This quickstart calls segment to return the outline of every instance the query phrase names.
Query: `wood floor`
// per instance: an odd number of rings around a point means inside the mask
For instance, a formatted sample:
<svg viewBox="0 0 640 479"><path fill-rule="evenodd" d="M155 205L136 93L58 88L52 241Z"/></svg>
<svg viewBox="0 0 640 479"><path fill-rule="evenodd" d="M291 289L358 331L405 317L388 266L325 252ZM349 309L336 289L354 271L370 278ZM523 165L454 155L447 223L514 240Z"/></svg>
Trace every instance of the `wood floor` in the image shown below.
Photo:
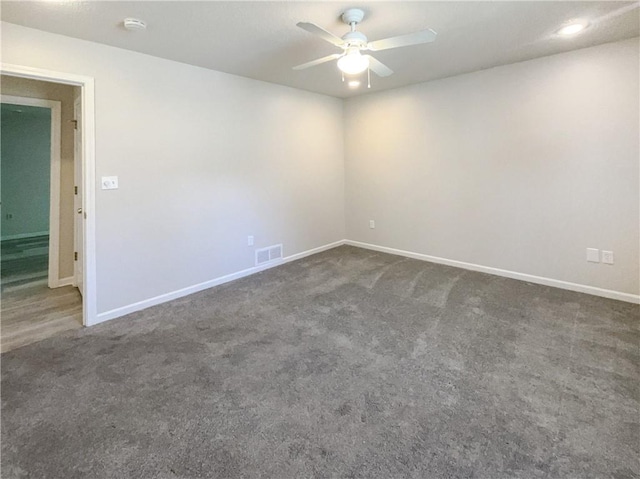
<svg viewBox="0 0 640 479"><path fill-rule="evenodd" d="M21 240L2 241L0 322L0 352L4 352L42 340L68 330L82 327L82 308L81 297L77 289L71 286L50 289L47 284L48 250L48 237L38 237Z"/></svg>
<svg viewBox="0 0 640 479"><path fill-rule="evenodd" d="M48 273L48 260L49 238L48 234L34 237L0 241L1 265L0 272L2 289L10 288L18 285L47 279Z"/></svg>

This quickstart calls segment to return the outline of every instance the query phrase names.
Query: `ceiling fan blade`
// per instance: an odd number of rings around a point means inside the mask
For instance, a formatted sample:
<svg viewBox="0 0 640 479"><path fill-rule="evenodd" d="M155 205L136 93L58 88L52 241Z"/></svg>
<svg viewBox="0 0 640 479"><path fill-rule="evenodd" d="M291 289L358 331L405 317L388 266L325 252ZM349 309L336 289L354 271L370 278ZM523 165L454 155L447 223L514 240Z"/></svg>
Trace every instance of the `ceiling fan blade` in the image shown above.
<svg viewBox="0 0 640 479"><path fill-rule="evenodd" d="M293 70L301 70L321 64L341 57L344 54L332 54L303 64L293 67Z"/></svg>
<svg viewBox="0 0 640 479"><path fill-rule="evenodd" d="M372 51L379 51L394 48L407 46L432 42L436 39L437 33L431 29L427 29L422 31L412 33L375 41L368 43L367 48Z"/></svg>
<svg viewBox="0 0 640 479"><path fill-rule="evenodd" d="M369 55L364 55L369 61L369 69L379 76L381 77L385 77L389 76L394 73L391 69L373 57Z"/></svg>
<svg viewBox="0 0 640 479"><path fill-rule="evenodd" d="M298 22L297 26L309 32L318 36L328 42L336 46L341 47L344 45L344 41L339 37L316 25L312 23L304 22Z"/></svg>

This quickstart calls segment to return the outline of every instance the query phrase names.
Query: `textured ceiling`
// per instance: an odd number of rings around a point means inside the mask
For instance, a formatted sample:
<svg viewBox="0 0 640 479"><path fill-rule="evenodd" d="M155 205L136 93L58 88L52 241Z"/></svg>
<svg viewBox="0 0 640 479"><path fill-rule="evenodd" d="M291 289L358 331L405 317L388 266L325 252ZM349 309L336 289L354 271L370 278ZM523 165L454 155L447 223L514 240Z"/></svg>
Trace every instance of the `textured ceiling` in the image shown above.
<svg viewBox="0 0 640 479"><path fill-rule="evenodd" d="M51 0L43 2L2 2L1 20L42 30L119 47L203 67L334 96L343 97L398 87L623 39L637 37L640 33L638 9L630 9L634 3L609 1L581 2L512 1L508 2L360 2L293 2L233 2L143 1L134 2ZM379 52L373 54L396 72L388 78L372 77L372 89L361 88L352 90L342 81L334 61L303 71L292 71L293 66L340 50L295 26L298 21L314 22L341 37L348 29L339 19L341 13L348 7L360 7L367 13L359 29L367 35L370 41L430 27L439 33L434 43ZM573 38L561 38L554 34L560 25L575 19L587 19L593 26ZM120 24L125 17L138 17L149 23L145 32L128 32Z"/></svg>

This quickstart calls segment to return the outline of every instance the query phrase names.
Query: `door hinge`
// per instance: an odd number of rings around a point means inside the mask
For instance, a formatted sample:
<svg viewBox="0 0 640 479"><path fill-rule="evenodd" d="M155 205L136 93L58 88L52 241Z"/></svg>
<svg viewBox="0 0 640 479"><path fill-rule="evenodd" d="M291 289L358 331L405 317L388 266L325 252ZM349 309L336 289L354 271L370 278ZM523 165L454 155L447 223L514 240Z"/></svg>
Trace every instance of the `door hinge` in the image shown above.
<svg viewBox="0 0 640 479"><path fill-rule="evenodd" d="M74 186L74 194L77 195L78 193L78 187L76 186Z"/></svg>
<svg viewBox="0 0 640 479"><path fill-rule="evenodd" d="M78 128L78 121L74 119L75 120L70 120L70 121L73 125L74 129L77 130Z"/></svg>
<svg viewBox="0 0 640 479"><path fill-rule="evenodd" d="M74 261L77 261L78 259L78 252L74 252Z"/></svg>

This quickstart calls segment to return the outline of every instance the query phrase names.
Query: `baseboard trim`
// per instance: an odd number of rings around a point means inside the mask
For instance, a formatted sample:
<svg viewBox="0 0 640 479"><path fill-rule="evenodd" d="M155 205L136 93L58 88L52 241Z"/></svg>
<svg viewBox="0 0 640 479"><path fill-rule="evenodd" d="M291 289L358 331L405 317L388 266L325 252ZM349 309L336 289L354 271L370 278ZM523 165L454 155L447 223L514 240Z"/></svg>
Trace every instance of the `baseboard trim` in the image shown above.
<svg viewBox="0 0 640 479"><path fill-rule="evenodd" d="M160 304L192 294L232 281L315 254L346 244L352 246L406 257L509 278L608 298L636 304L640 304L640 295L636 295L543 277L448 259L361 242L350 240L341 240L299 253L262 265L246 269L197 284L98 314L95 321L86 326L91 326ZM73 283L73 277L60 279L59 286Z"/></svg>
<svg viewBox="0 0 640 479"><path fill-rule="evenodd" d="M4 236L0 237L0 241L5 241L19 239L24 239L41 236L49 236L49 231L44 231L42 232L26 233L11 235Z"/></svg>
<svg viewBox="0 0 640 479"><path fill-rule="evenodd" d="M345 240L341 240L318 247L258 266L249 268L204 282L164 294L98 314L95 321L86 326L91 326L160 304L192 294L241 278L315 254L337 247L345 243Z"/></svg>
<svg viewBox="0 0 640 479"><path fill-rule="evenodd" d="M66 286L73 285L74 281L74 277L72 276L70 277L62 278L58 279L56 283L50 287L56 288Z"/></svg>
<svg viewBox="0 0 640 479"><path fill-rule="evenodd" d="M640 304L640 295L637 295L590 286L522 273L469 263L402 250L372 244L349 240L345 240L344 244L362 248L406 257L460 268L485 273L552 287L628 302L636 304Z"/></svg>

